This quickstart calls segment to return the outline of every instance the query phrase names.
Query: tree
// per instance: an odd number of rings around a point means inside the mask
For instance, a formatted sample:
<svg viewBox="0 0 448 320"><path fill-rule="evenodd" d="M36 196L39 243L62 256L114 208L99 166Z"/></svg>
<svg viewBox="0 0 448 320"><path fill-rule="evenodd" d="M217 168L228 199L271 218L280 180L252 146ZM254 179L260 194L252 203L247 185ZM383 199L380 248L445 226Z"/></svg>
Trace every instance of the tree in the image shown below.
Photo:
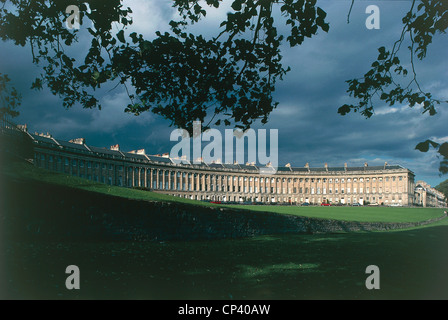
<svg viewBox="0 0 448 320"><path fill-rule="evenodd" d="M203 127L222 124L247 129L257 120L266 123L271 112L278 104L273 98L276 82L282 79L290 69L282 64L281 44L286 42L292 47L301 45L305 39L313 37L320 31L329 32L329 24L325 21L326 12L316 5L317 0L230 0L232 9L221 23L219 33L209 39L188 32L188 26L206 18L207 8L219 8L223 0L172 0L178 11L180 20L170 22L170 32L157 32L155 40L148 40L138 33L125 34L126 29L132 22L130 8L124 8L121 0L33 0L0 0L0 36L2 40L11 40L18 45L30 45L34 62L42 67L43 73L32 85L36 90L48 85L53 94L61 96L66 109L79 102L84 108L102 108L93 92L106 83L116 82L126 87L130 101L125 111L137 115L149 110L171 121L171 125L192 131L193 120L208 121ZM425 58L428 47L436 33L444 33L448 26L447 1L425 0L412 0L409 12L403 19L403 29L400 37L390 50L380 46L378 58L363 77L347 81L349 94L358 100L358 104L341 106L338 111L342 116L354 110L369 118L373 115L375 99L392 104L407 102L411 108L417 104L423 105L425 114L435 115L437 105L444 101L421 89L414 66L414 57L421 60ZM78 61L66 49L76 44L79 39L77 30L69 30L64 25L69 5L80 8L82 25L88 20L93 24L88 29L91 44L83 59ZM448 172L448 145L428 140L416 146L418 150L427 151L430 146L435 147L443 158L440 169L442 173ZM411 73L402 65L398 53L407 34L410 40L409 50L412 68ZM288 26L288 34L281 34L278 28L279 22ZM411 78L406 85L396 79L411 74ZM281 11L281 18L274 17L275 10Z"/></svg>
<svg viewBox="0 0 448 320"><path fill-rule="evenodd" d="M123 8L120 0L90 0L87 4L79 0L37 0L33 1L13 0L0 0L4 4L0 16L0 37L4 40L12 40L18 45L30 44L34 63L43 65L44 74L33 83L32 87L40 89L45 83L53 93L62 97L66 108L78 101L85 108L101 108L100 103L91 92L107 82L114 81L126 86L131 101L125 111L138 115L149 110L170 120L172 125L192 131L193 121L198 120L203 122L207 115L212 115L207 128L212 121L247 129L258 119L265 124L270 113L277 105L272 96L276 81L283 78L289 69L282 65L280 49L281 42L286 41L293 47L316 34L319 30L328 31L330 26L325 22L326 13L316 5L316 0L282 1L260 0L234 0L231 6L233 10L221 24L221 32L211 39L189 33L186 27L197 22L206 16L205 6L219 8L222 0L172 0L179 13L180 21L170 21L171 31L163 34L157 31L157 37L151 41L136 33L125 36L125 28L132 23L130 16L131 8ZM70 4L80 7L83 23L88 19L94 25L88 29L91 36L91 45L83 61L76 61L66 48L76 43L78 31L67 30L62 23L66 18L66 9ZM273 12L275 8L279 8L284 23L290 27L290 33L286 35L279 34ZM119 25L118 34L113 31L113 25ZM128 90L130 84L136 92Z"/></svg>
<svg viewBox="0 0 448 320"><path fill-rule="evenodd" d="M444 194L446 199L448 199L448 179L447 179L436 186L435 189L443 193Z"/></svg>
<svg viewBox="0 0 448 320"><path fill-rule="evenodd" d="M423 106L423 113L427 113L431 116L436 114L436 105L448 102L438 98L434 98L432 94L423 90L419 82L415 68L416 59L423 60L426 56L428 48L436 34L445 33L448 26L448 2L439 0L422 0L417 4L417 0L411 0L410 9L402 20L403 26L400 38L393 45L389 50L383 46L379 48L377 60L372 63L371 68L363 77L347 80L349 86L347 92L359 101L354 105L345 104L337 110L341 115L345 115L351 111L359 112L369 119L374 113L374 104L382 100L391 106L397 103L407 103L411 108L417 105ZM440 144L429 139L418 144L415 148L423 152L427 152L431 146L436 149L442 158L439 169L442 174L448 173L448 142ZM408 49L411 71L406 68L399 58L399 52L407 36L409 44Z"/></svg>
<svg viewBox="0 0 448 320"><path fill-rule="evenodd" d="M19 115L19 113L16 109L21 103L21 96L15 88L10 85L10 80L8 76L4 74L0 73L0 120L4 120L4 119L9 117L13 118Z"/></svg>

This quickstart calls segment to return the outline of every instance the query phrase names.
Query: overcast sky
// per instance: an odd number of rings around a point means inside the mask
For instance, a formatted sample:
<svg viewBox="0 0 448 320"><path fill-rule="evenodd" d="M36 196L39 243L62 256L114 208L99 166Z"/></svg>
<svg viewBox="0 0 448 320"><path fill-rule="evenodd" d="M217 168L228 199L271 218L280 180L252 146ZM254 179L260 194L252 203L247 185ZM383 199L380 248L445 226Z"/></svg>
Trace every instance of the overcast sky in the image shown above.
<svg viewBox="0 0 448 320"><path fill-rule="evenodd" d="M435 152L422 153L414 149L416 144L429 138L439 142L448 141L448 118L447 105L439 105L436 116L422 115L421 107L410 108L406 105L377 105L373 117L367 120L357 112L342 116L336 110L345 103L355 103L348 95L346 80L362 76L378 55L377 48L381 46L391 47L399 37L402 28L401 19L410 7L411 1L355 1L348 25L347 20L351 0L324 0L317 3L327 12L330 29L328 34L320 31L318 35L295 48L283 47L283 62L292 69L282 81L278 82L275 97L279 104L278 108L272 112L267 125L258 124L253 128L278 129L279 139L278 157L280 166L289 163L294 166L303 167L307 162L312 167L323 167L325 162L330 166L361 166L366 162L370 165L399 164L413 171L418 179L424 180L434 186L448 177L439 177L438 171L439 161ZM101 147L119 144L124 151L145 148L148 154L168 153L175 143L170 141L170 134L173 129L167 120L148 112L137 117L123 112L129 101L122 88L100 91L102 110L85 110L78 105L66 111L62 106L62 99L54 96L47 90L39 91L29 91L31 83L41 70L31 63L31 53L29 49L2 42L0 54L0 72L9 74L14 86L21 91L23 98L17 123L27 123L32 132L50 132L54 137L66 140L81 137L86 138L88 144ZM423 89L431 91L436 98L448 99L448 70L446 61L448 36L436 36L424 61L417 63L416 67ZM167 23L177 15L169 0L129 0L125 3L133 9L134 25L126 33L136 31L151 39L157 30L168 30ZM209 10L205 21L192 29L198 32L206 31L205 36L210 37L219 34L218 24L225 18L227 10L225 5L218 10ZM368 16L365 11L369 4L376 4L380 10L380 30L368 30L364 24ZM405 62L409 55L404 45L401 60Z"/></svg>

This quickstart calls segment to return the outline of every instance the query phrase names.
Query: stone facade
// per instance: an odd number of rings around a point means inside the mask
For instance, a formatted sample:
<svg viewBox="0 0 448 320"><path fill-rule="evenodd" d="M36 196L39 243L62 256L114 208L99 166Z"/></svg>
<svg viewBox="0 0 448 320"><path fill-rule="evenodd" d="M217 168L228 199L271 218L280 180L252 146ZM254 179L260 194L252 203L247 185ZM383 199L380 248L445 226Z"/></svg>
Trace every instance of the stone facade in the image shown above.
<svg viewBox="0 0 448 320"><path fill-rule="evenodd" d="M415 191L415 204L424 207L446 207L446 200L445 195L441 192L433 188L425 182L420 180L416 182Z"/></svg>
<svg viewBox="0 0 448 320"><path fill-rule="evenodd" d="M108 148L100 148L87 145L84 138L74 139L68 142L57 139L48 134L28 134L33 140L35 153L34 160L36 166L116 186L145 188L155 192L192 199L209 201L296 204L307 203L311 204L332 203L346 204L363 203L405 206L415 205L414 172L399 165L370 166L366 163L360 167L330 167L312 168L307 164L303 167L295 167L288 165L278 168L276 174L262 174L259 167L253 164L225 164L215 163L185 164L175 159L171 159L168 154L160 155L147 155L144 149L124 153L117 144Z"/></svg>

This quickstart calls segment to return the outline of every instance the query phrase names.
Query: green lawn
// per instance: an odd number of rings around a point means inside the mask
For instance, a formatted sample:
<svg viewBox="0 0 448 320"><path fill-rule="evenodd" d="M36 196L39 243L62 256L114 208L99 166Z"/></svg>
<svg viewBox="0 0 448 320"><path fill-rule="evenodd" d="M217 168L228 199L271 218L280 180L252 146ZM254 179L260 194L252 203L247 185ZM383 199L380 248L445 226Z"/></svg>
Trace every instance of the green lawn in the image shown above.
<svg viewBox="0 0 448 320"><path fill-rule="evenodd" d="M410 230L396 230L392 232L373 232L308 235L274 235L230 240L150 242L87 242L56 241L38 239L31 241L15 236L0 239L0 299L448 299L448 218L439 222ZM354 220L411 221L424 220L441 215L442 209L424 209L361 207L298 207L276 206L241 206L245 209L259 210L318 217ZM199 202L170 197L143 191L108 186L69 176L46 172L23 164L17 167L1 167L2 171L17 179L34 179L128 198L152 200L175 200L206 205ZM80 268L81 290L66 290L66 267L73 264ZM367 276L365 270L368 265L377 265L380 270L380 290L366 290L365 283Z"/></svg>
<svg viewBox="0 0 448 320"><path fill-rule="evenodd" d="M4 165L1 169L3 173L17 178L41 181L53 184L76 188L88 191L131 199L153 201L162 201L188 203L195 205L201 205L214 206L216 205L203 202L156 193L143 190L133 189L123 187L113 186L65 174L38 168L30 164L21 162L17 162Z"/></svg>
<svg viewBox="0 0 448 320"><path fill-rule="evenodd" d="M446 271L448 263L448 225L445 220L434 226L408 231L317 235L296 235L266 236L232 240L173 242L90 242L76 243L39 241L30 243L19 241L1 245L7 248L0 251L0 269L4 272L0 280L0 298L39 299L448 299L448 275ZM73 263L80 268L81 289L69 291L65 287L65 268ZM370 265L377 265L380 270L380 290L367 290L365 268Z"/></svg>
<svg viewBox="0 0 448 320"><path fill-rule="evenodd" d="M320 206L306 206L302 207L298 206L268 206L246 205L242 206L236 205L231 207L233 207L257 211L265 211L293 215L329 219L365 222L414 222L423 221L435 218L440 217L446 209L434 208L417 208L395 207L368 207L332 206L328 207Z"/></svg>

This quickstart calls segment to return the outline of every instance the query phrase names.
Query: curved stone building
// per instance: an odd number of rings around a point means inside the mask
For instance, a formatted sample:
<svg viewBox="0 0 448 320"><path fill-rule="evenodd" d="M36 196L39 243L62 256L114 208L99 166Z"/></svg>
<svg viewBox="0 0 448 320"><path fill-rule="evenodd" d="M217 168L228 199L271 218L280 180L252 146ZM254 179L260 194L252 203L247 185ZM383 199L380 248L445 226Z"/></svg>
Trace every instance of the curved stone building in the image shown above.
<svg viewBox="0 0 448 320"><path fill-rule="evenodd" d="M414 172L399 165L368 166L367 163L359 167L328 167L312 168L307 164L303 167L286 166L278 168L276 174L262 174L258 166L251 164L228 164L214 163L186 164L174 159L169 158L168 154L160 155L147 155L143 149L124 153L117 144L107 149L87 145L84 139L75 139L68 142L57 139L48 134L27 134L33 139L36 166L112 185L127 187L139 187L165 194L199 200L230 202L285 203L297 204L306 203L314 204L329 203L349 204L362 203L407 206L414 205Z"/></svg>

